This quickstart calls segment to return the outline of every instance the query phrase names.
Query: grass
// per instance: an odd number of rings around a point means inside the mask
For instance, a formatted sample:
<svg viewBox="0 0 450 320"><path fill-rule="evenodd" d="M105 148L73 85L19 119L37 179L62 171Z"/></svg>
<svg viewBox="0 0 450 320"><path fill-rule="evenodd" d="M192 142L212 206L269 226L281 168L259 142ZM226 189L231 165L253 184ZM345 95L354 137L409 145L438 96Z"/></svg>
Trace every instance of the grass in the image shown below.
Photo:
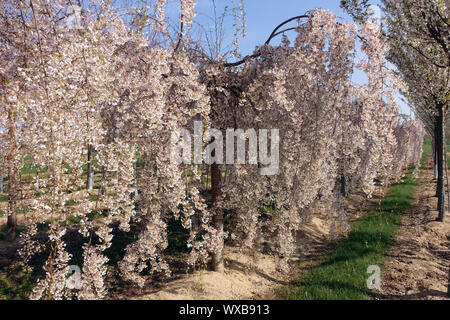
<svg viewBox="0 0 450 320"><path fill-rule="evenodd" d="M343 241L336 245L332 252L324 262L307 273L305 277L292 282L289 286L280 290L279 294L282 299L307 300L359 300L368 298L372 293L367 287L366 281L369 276L366 269L371 265L377 265L382 268L384 258L389 248L393 242L394 236L401 218L401 214L410 206L413 199L414 188L417 183L412 177L413 167L408 172L401 182L391 187L389 192L376 209L355 223L353 229Z"/></svg>
<svg viewBox="0 0 450 320"><path fill-rule="evenodd" d="M431 138L427 136L424 138L423 151L425 153L432 153L432 149Z"/></svg>
<svg viewBox="0 0 450 320"><path fill-rule="evenodd" d="M398 228L402 213L411 206L415 187L418 181L412 177L415 167L411 167L401 182L392 186L386 196L374 210L356 222L347 238L335 245L331 252L322 263L277 292L279 298L288 300L358 300L367 299L374 293L367 288L366 281L370 275L367 271L370 265L378 265L382 270L384 261L390 247L393 243L395 234ZM431 144L425 139L424 151L421 161L421 167L423 167L428 153L431 152Z"/></svg>
<svg viewBox="0 0 450 320"><path fill-rule="evenodd" d="M10 268L5 272L0 274L0 300L24 300L28 299L31 292L36 283L37 277L36 275L29 273L23 273L21 267L13 267L15 268Z"/></svg>
<svg viewBox="0 0 450 320"><path fill-rule="evenodd" d="M7 239L7 235L8 231L6 225L1 228L0 229L0 240L4 241ZM15 234L16 238L19 237L22 232L26 230L26 227L24 226L17 226L16 231L15 229Z"/></svg>

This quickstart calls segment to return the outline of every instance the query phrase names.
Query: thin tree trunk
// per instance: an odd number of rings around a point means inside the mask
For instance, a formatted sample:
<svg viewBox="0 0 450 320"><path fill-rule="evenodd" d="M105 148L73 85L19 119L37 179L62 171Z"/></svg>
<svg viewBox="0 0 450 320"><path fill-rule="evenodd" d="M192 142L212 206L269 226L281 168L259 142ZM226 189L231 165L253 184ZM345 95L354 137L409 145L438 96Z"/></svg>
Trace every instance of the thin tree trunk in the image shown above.
<svg viewBox="0 0 450 320"><path fill-rule="evenodd" d="M448 278L447 293L447 297L450 297L450 264L449 262L448 269Z"/></svg>
<svg viewBox="0 0 450 320"><path fill-rule="evenodd" d="M432 139L432 143L433 161L434 179L437 179L438 176L437 171L437 155L436 144L436 140L435 136L436 136L435 134L434 137ZM436 133L436 130L435 131Z"/></svg>
<svg viewBox="0 0 450 320"><path fill-rule="evenodd" d="M448 176L448 171L447 156L447 152L445 149L445 168L446 174L447 192L447 201L448 211L450 211L450 188ZM447 296L450 297L450 263L449 265L448 284L447 292Z"/></svg>
<svg viewBox="0 0 450 320"><path fill-rule="evenodd" d="M347 197L347 180L345 176L346 175L342 175L342 192L344 197Z"/></svg>
<svg viewBox="0 0 450 320"><path fill-rule="evenodd" d="M450 265L449 263L449 268L448 281L447 296L450 297Z"/></svg>
<svg viewBox="0 0 450 320"><path fill-rule="evenodd" d="M8 211L7 228L8 240L15 240L15 234L17 226L17 216L16 212L17 206L17 182L15 176L16 174L14 169L10 167L9 171L8 190Z"/></svg>
<svg viewBox="0 0 450 320"><path fill-rule="evenodd" d="M92 147L89 143L88 145L87 164L88 165L87 170L87 174L86 187L88 190L92 190L93 186L93 180L92 173L93 175L92 167L93 169L92 162Z"/></svg>
<svg viewBox="0 0 450 320"><path fill-rule="evenodd" d="M448 211L450 211L450 186L448 176L448 170L447 155L446 144L444 148L445 158L444 156L445 162L445 169L447 188L447 201ZM448 283L447 292L447 296L450 297L450 263L449 265ZM445 138L444 136L444 140L445 142ZM445 134L445 131L444 132Z"/></svg>
<svg viewBox="0 0 450 320"><path fill-rule="evenodd" d="M438 126L439 120L439 119L438 115L435 119L434 132L434 139L433 137L434 143L434 175L437 182L438 178L438 157L439 159L438 150L439 141L438 143L439 130ZM435 197L439 197L440 192L438 183L436 183L436 190Z"/></svg>
<svg viewBox="0 0 450 320"><path fill-rule="evenodd" d="M448 169L447 156L447 152L446 148L447 144L446 145L445 128L443 137L444 143L444 160L445 172L447 188L447 210L450 211L450 188L448 176ZM445 186L444 188L444 195L445 193Z"/></svg>
<svg viewBox="0 0 450 320"><path fill-rule="evenodd" d="M8 239L12 241L15 239L15 234L17 226L16 206L17 200L18 189L17 180L17 171L15 161L15 153L17 152L17 148L15 128L15 122L13 118L13 112L10 108L8 111L8 132L10 143L10 147L8 157L8 173L9 177L8 184L8 210L7 229Z"/></svg>
<svg viewBox="0 0 450 320"><path fill-rule="evenodd" d="M438 106L437 137L437 141L438 163L438 180L437 184L438 198L438 218L437 220L442 222L444 221L445 209L444 171L444 163L445 159L444 150L444 122L443 105Z"/></svg>
<svg viewBox="0 0 450 320"><path fill-rule="evenodd" d="M106 183L107 185L106 176L106 171L105 166L102 166L102 176L101 191L101 195L105 195L106 193Z"/></svg>
<svg viewBox="0 0 450 320"><path fill-rule="evenodd" d="M220 189L221 173L218 164L214 163L211 166L211 181L212 197L211 201L212 205L211 208L214 213L212 221L214 228L218 231L219 241L218 248L216 248L217 251L212 254L212 267L213 271L222 272L224 271L223 248L224 245L223 240L223 211L217 208L216 207L217 200L220 195L221 190Z"/></svg>
<svg viewBox="0 0 450 320"><path fill-rule="evenodd" d="M135 160L134 165L134 173L135 177L133 182L134 184L134 189L135 189L131 194L131 200L134 201L135 201L138 195L138 190L137 173L137 163Z"/></svg>
<svg viewBox="0 0 450 320"><path fill-rule="evenodd" d="M436 181L438 177L438 173L437 158L437 153L435 153L434 158L435 156L434 169L434 178Z"/></svg>

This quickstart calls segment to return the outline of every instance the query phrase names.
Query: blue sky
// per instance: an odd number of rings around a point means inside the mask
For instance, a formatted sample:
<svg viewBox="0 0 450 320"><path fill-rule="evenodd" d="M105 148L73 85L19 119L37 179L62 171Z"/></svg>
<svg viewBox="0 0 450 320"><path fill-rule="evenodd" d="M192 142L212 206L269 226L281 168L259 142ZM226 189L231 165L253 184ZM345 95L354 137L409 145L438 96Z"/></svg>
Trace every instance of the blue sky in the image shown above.
<svg viewBox="0 0 450 320"><path fill-rule="evenodd" d="M242 55L251 54L255 47L261 45L265 41L272 31L278 24L291 17L304 14L308 11L318 8L323 8L331 11L339 17L347 21L351 21L351 18L339 6L340 0L244 0L246 17L246 37L240 41L240 46ZM195 19L199 23L212 26L212 20L206 16L212 17L213 15L211 0L196 0L196 9L197 15ZM179 5L178 1L171 0L167 12L170 18L174 21L178 18L179 10ZM233 35L234 29L232 25L232 17L229 16L225 24L228 43L231 43ZM230 12L232 0L216 0L217 12L220 14L225 6L228 6ZM377 0L372 0L373 5L380 2ZM295 21L290 25L295 27ZM233 0L237 3L241 0Z"/></svg>
<svg viewBox="0 0 450 320"><path fill-rule="evenodd" d="M308 11L318 8L326 9L331 11L337 16L345 21L352 21L351 17L339 6L341 0L244 0L246 19L246 37L240 40L240 53L244 56L252 53L256 46L263 44L276 26L287 19L295 16L304 14ZM195 20L201 24L213 26L212 21L209 17L213 16L211 0L197 0L196 10L197 14ZM230 15L225 22L225 44L232 44L234 29L232 25L233 21ZM168 9L168 15L176 19L179 12L178 1L172 1ZM217 12L220 14L225 6L231 7L231 0L216 0ZM367 81L364 73L360 71L356 71L353 77L353 81L361 83ZM403 102L397 99L402 113L410 114L410 108ZM379 0L372 0L370 3L375 5L380 4ZM287 35L295 36L295 33L291 31ZM235 61L230 56L229 61ZM289 26L296 26L294 22ZM270 43L277 44L277 40ZM235 0L236 4L240 0Z"/></svg>
<svg viewBox="0 0 450 320"><path fill-rule="evenodd" d="M308 11L318 8L328 9L338 16L350 21L350 17L339 7L339 0L252 0L245 0L246 24L247 35L245 39L241 41L241 47L243 55L251 53L256 46L262 44L267 38L276 26L283 21L291 17L304 14Z"/></svg>

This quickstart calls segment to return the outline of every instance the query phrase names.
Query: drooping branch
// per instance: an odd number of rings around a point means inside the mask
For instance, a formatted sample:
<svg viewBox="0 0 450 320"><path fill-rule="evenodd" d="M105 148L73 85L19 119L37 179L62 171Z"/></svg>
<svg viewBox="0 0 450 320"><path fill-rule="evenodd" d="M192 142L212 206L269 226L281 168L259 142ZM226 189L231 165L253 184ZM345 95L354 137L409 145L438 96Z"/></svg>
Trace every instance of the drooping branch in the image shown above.
<svg viewBox="0 0 450 320"><path fill-rule="evenodd" d="M284 25L294 20L299 20L303 18L307 18L310 16L308 15L302 15L294 17L293 17L287 20L286 20L277 26L273 31L269 37L266 41L265 44L269 44L272 39L277 35L277 31Z"/></svg>
<svg viewBox="0 0 450 320"><path fill-rule="evenodd" d="M278 32L279 29L286 24L294 20L299 20L303 18L307 18L311 16L307 15L300 15L288 19L279 24L272 32L264 44L267 45L271 42L270 41L278 35L284 32L295 29L296 28L289 28ZM251 55L247 55L242 59L236 62L230 63L224 63L223 65L226 67L233 67L238 66L253 58L259 57L261 54L260 50L258 48L258 51Z"/></svg>

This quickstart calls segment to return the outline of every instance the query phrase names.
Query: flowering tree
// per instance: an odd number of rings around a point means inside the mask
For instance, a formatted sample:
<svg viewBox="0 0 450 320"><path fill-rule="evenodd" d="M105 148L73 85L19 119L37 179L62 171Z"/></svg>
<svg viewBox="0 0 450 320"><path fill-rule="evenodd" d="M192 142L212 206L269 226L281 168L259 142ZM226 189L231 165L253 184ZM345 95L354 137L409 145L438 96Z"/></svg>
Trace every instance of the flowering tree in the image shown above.
<svg viewBox="0 0 450 320"><path fill-rule="evenodd" d="M287 259L295 250L294 233L311 212L318 208L330 213L332 222L340 222L345 229L345 213L339 180L352 179L369 197L374 189L374 179L378 178L386 184L401 177L403 166L418 162L417 155L417 140L405 141L409 154L406 158L396 152L397 142L395 131L398 119L395 95L399 86L399 80L387 66L385 54L388 47L380 37L380 29L375 25L366 22L358 34L356 25L338 23L334 15L321 9L310 13L308 21L296 28L298 33L295 43L292 47L286 37L281 46L272 47L267 44L239 62L226 64L230 69L223 71L220 66L208 71L212 111L211 120L212 126L222 129L224 134L227 128L234 127L246 129L283 128L280 134L280 168L275 176L261 175L263 168L252 165L248 154L250 164L234 166L215 165L211 177L225 175L224 179L217 178L216 195L221 199L216 205L224 209L235 210L239 221L237 232L230 237L244 237L244 243L251 248L260 236L260 230L269 229L277 240L276 250L283 262L282 266L287 269ZM350 76L356 66L364 70L370 79L366 85L356 85L350 81ZM356 39L361 39L363 51L368 58L354 64ZM272 206L276 212L268 219L262 220L260 208ZM250 132L245 131L245 139L251 140ZM271 137L272 144L278 140ZM415 133L421 136L420 130Z"/></svg>
<svg viewBox="0 0 450 320"><path fill-rule="evenodd" d="M428 130L434 141L435 159L437 159L437 188L439 221L444 221L444 165L445 161L444 142L444 128L449 96L450 41L449 30L449 7L447 2L438 0L428 1L413 1L407 0L397 1L383 0L385 17L384 22L384 34L391 47L389 58L396 66L401 75L402 79L408 86L408 98L418 117L422 119L427 119L428 125L434 127ZM357 3L353 1L341 1L342 5L358 20L362 20L367 17L368 0Z"/></svg>
<svg viewBox="0 0 450 320"><path fill-rule="evenodd" d="M417 117L423 121L426 130L433 140L433 155L435 166L435 176L437 180L436 196L438 197L438 221L444 222L445 210L444 167L447 167L444 135L449 101L450 85L450 41L449 6L448 1L434 0L429 1L395 0L381 0L384 6L383 10L386 16L384 20L384 35L390 45L389 60L395 64L404 82L408 88L407 97ZM340 3L358 20L364 20L368 6L367 0L361 2L344 0ZM450 296L450 286L448 292Z"/></svg>
<svg viewBox="0 0 450 320"><path fill-rule="evenodd" d="M197 51L199 45L188 36L195 13L193 0L181 0L178 28L171 32L164 12L165 0L145 5L140 2L124 11L105 2L94 0L80 3L83 10L76 10L69 1L28 0L19 2L9 0L1 4L0 47L8 63L0 70L2 90L1 143L6 146L5 166L9 169L9 215L13 225L18 188L16 177L26 154L40 172L21 188L29 200L29 212L25 216L28 228L21 236L24 245L19 251L25 262L39 252L46 254L45 277L38 280L31 297L35 299L102 298L106 295L105 280L108 258L104 252L112 246L114 222L121 231L136 233L136 239L126 246L118 266L123 279L144 286L144 272L171 274L165 251L168 246L168 221L178 219L189 234L187 244L191 247L187 265L206 263L211 256L214 271L223 271L224 238L240 239L246 248L254 248L262 238L272 243L285 271L295 248L295 231L318 210L328 213L336 232L347 227L344 201L347 180L352 186L351 192L361 191L371 197L375 178L386 184L401 177L404 167L419 161L423 132L420 122L401 118L394 98L399 82L384 60L387 46L380 37L380 30L373 24L340 23L332 13L320 9L291 19L276 28L265 44L239 62L213 61ZM173 161L172 146L182 138L173 134L180 128L193 129L199 133L194 144L209 146L201 157L216 160L207 163L211 176L211 190L202 190L202 167L190 162L180 164ZM65 282L73 256L67 248L67 220L70 216L78 218L76 229L82 239L82 261L81 288L73 290ZM219 133L227 136L229 128L240 128L249 141L257 133L270 131L270 136L260 134L258 147L252 153L236 156L227 149L225 164L220 161ZM295 28L297 35L292 45L285 36L280 46L270 46L270 40L288 30L280 30L287 22L301 21ZM87 188L83 165L88 164L87 180L94 160L102 169L102 179ZM238 222L235 229L223 230L223 210L234 211ZM350 81L354 68L361 68L368 76L367 84L356 84ZM49 223L44 242L36 240L38 222ZM356 41L360 41L365 58L356 60ZM75 24L66 25L73 12L79 13ZM102 210L101 219L91 219L90 215ZM280 157L276 167L270 166L278 153Z"/></svg>

